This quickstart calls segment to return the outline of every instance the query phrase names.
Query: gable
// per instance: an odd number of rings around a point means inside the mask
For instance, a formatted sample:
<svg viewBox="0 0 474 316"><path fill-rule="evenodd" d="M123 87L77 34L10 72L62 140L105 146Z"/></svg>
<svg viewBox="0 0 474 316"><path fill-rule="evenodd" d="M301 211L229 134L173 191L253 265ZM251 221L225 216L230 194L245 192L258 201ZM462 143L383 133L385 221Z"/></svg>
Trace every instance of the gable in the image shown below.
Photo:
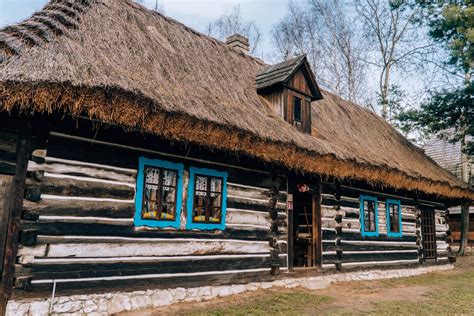
<svg viewBox="0 0 474 316"><path fill-rule="evenodd" d="M289 80L288 85L292 88L306 95L311 96L312 96L312 91L311 93L310 85L307 80L305 75L301 69L300 68Z"/></svg>
<svg viewBox="0 0 474 316"><path fill-rule="evenodd" d="M310 97L312 102L313 101L322 99L322 95L316 82L316 80L305 55L303 55L274 65L263 68L256 76L256 81L257 91L262 94L267 94L282 88L284 86L294 89Z"/></svg>

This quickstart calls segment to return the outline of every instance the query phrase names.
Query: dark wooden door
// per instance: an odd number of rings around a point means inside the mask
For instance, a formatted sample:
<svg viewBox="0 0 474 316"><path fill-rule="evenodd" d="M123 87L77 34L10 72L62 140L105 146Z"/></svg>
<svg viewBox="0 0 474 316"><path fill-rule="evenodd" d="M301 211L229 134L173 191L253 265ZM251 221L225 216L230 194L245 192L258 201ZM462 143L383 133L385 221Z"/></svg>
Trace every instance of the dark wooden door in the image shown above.
<svg viewBox="0 0 474 316"><path fill-rule="evenodd" d="M0 260L1 271L0 280L0 315L4 315L7 300L10 296L13 282L13 274L18 242L19 229L24 191L27 166L30 148L30 129L29 125L20 121L6 120L0 120Z"/></svg>
<svg viewBox="0 0 474 316"><path fill-rule="evenodd" d="M436 259L437 257L436 233L435 214L434 209L427 207L421 209L422 224L421 226L422 232L423 252L425 260Z"/></svg>

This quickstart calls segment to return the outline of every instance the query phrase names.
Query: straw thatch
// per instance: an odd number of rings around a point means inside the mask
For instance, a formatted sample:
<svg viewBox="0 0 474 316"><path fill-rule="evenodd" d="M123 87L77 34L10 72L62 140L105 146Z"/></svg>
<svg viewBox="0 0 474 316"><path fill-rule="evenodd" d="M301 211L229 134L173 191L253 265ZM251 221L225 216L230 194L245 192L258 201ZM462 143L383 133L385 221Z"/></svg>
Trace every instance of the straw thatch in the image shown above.
<svg viewBox="0 0 474 316"><path fill-rule="evenodd" d="M474 199L474 194L450 174L439 167L376 115L356 105L344 101L328 93L323 93L324 99L313 103L313 126L316 130L315 136L301 133L278 117L256 92L256 75L267 66L263 62L231 48L216 40L203 35L175 21L127 0L59 0L51 2L42 10L24 22L0 30L0 55L2 59L0 78L2 87L0 91L1 107L5 110L18 109L31 112L54 112L63 111L72 115L85 114L105 122L143 130L166 138L193 142L222 149L243 152L269 162L279 163L292 169L342 178L354 178L386 186L442 195L446 197Z"/></svg>

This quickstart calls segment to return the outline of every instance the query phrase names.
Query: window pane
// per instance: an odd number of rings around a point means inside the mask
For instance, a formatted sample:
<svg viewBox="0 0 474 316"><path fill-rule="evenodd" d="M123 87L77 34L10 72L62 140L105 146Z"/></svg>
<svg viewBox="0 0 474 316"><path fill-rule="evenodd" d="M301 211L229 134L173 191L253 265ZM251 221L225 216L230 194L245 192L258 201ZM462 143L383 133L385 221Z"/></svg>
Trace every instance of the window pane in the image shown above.
<svg viewBox="0 0 474 316"><path fill-rule="evenodd" d="M158 192L158 187L159 186L155 185L146 184L145 186L144 195L144 203L142 211L142 218L147 219L155 219L157 215L158 202L157 198Z"/></svg>
<svg viewBox="0 0 474 316"><path fill-rule="evenodd" d="M210 177L196 174L195 179L194 205L193 214L193 222L212 223L221 223L222 202L223 178Z"/></svg>
<svg viewBox="0 0 474 316"><path fill-rule="evenodd" d="M196 222L204 222L206 221L205 217L206 213L206 205L205 194L204 196L200 195L195 195L194 200L194 208L193 221Z"/></svg>
<svg viewBox="0 0 474 316"><path fill-rule="evenodd" d="M154 184L158 184L160 175L159 173L160 169L157 168L147 167L145 169L145 179L146 183Z"/></svg>
<svg viewBox="0 0 474 316"><path fill-rule="evenodd" d="M294 105L293 103L294 111L294 121L302 122L301 121L301 98L295 97L294 98Z"/></svg>
<svg viewBox="0 0 474 316"><path fill-rule="evenodd" d="M170 202L174 203L175 201L176 193L176 189L175 187L171 187L163 186L162 193L162 199L163 203Z"/></svg>
<svg viewBox="0 0 474 316"><path fill-rule="evenodd" d="M200 176L196 176L196 180L195 189L197 191L202 191L206 192L207 190L207 178L205 177Z"/></svg>
<svg viewBox="0 0 474 316"><path fill-rule="evenodd" d="M376 231L375 214L375 205L374 201L370 201L364 200L364 230L367 232L372 232Z"/></svg>
<svg viewBox="0 0 474 316"><path fill-rule="evenodd" d="M222 192L222 180L218 178L211 178L211 186L210 190L214 192Z"/></svg>
<svg viewBox="0 0 474 316"><path fill-rule="evenodd" d="M399 225L399 206L397 205L392 204L390 207L390 226L391 232L398 233L400 230Z"/></svg>
<svg viewBox="0 0 474 316"><path fill-rule="evenodd" d="M215 208L212 208L212 209L209 220L210 223L220 223L221 221L221 208L219 207Z"/></svg>
<svg viewBox="0 0 474 316"><path fill-rule="evenodd" d="M210 206L213 207L221 207L221 194L219 193L211 193L210 202L211 200Z"/></svg>
<svg viewBox="0 0 474 316"><path fill-rule="evenodd" d="M161 219L166 220L174 220L175 218L175 207L176 189L172 187L163 187L162 194L161 199L162 197L162 210Z"/></svg>
<svg viewBox="0 0 474 316"><path fill-rule="evenodd" d="M176 172L171 170L166 170L166 168L163 172L163 185L168 186L176 186Z"/></svg>
<svg viewBox="0 0 474 316"><path fill-rule="evenodd" d="M375 231L375 203L373 201L369 201L369 205L370 221L370 231Z"/></svg>
<svg viewBox="0 0 474 316"><path fill-rule="evenodd" d="M161 219L164 220L174 220L175 218L175 204L169 203L164 203L166 204L162 204L162 208Z"/></svg>
<svg viewBox="0 0 474 316"><path fill-rule="evenodd" d="M142 219L163 220L175 220L176 206L176 196L177 174L176 170L170 170L146 166L144 171L145 175L144 193L143 200Z"/></svg>

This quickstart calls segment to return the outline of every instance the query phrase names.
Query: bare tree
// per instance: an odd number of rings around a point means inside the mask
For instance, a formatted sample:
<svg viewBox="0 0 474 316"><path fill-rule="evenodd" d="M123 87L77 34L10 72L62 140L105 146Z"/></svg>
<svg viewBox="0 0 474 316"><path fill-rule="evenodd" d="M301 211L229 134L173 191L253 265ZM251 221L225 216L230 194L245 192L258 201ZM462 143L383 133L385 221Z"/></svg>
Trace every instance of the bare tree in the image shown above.
<svg viewBox="0 0 474 316"><path fill-rule="evenodd" d="M375 67L379 70L378 79L378 93L382 116L387 121L391 122L390 111L390 93L393 82L395 70L406 71L412 66L416 64L415 62L420 56L429 54L429 49L433 47L433 43L427 41L416 22L419 17L420 10L417 6L413 6L409 1L397 0L355 0L355 10L362 23L363 36L368 39L368 48L372 52L371 58L366 61Z"/></svg>
<svg viewBox="0 0 474 316"><path fill-rule="evenodd" d="M135 0L136 2L145 6L154 11L164 14L164 6L157 0Z"/></svg>
<svg viewBox="0 0 474 316"><path fill-rule="evenodd" d="M281 58L287 59L300 54L306 53L320 83L327 89L351 101L360 101L365 83L365 69L364 64L365 56L364 44L353 25L353 17L349 16L342 0L325 1L321 0L309 0L301 6L295 2L290 2L287 15L275 26L272 32L273 41L280 59Z"/></svg>
<svg viewBox="0 0 474 316"><path fill-rule="evenodd" d="M254 21L245 21L243 16L241 12L240 5L236 5L229 14L225 14L213 22L209 23L207 32L209 36L215 37L221 40L225 40L229 36L234 34L238 34L248 37L251 48L251 53L253 56L256 52L262 39L262 34L260 30Z"/></svg>

